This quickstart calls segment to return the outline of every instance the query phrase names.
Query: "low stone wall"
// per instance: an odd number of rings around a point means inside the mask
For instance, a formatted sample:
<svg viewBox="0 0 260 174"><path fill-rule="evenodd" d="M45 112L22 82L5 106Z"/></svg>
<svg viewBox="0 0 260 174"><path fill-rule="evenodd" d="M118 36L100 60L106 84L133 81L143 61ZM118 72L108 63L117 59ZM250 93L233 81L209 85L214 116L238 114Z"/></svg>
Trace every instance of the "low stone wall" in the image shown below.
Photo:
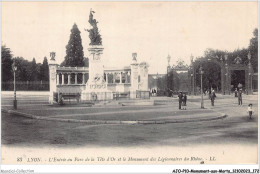
<svg viewBox="0 0 260 174"><path fill-rule="evenodd" d="M113 93L111 92L94 92L90 93L82 92L81 95L81 101L103 101L112 100L113 98Z"/></svg>
<svg viewBox="0 0 260 174"><path fill-rule="evenodd" d="M57 92L66 93L82 93L82 91L84 91L86 87L85 85L57 85Z"/></svg>

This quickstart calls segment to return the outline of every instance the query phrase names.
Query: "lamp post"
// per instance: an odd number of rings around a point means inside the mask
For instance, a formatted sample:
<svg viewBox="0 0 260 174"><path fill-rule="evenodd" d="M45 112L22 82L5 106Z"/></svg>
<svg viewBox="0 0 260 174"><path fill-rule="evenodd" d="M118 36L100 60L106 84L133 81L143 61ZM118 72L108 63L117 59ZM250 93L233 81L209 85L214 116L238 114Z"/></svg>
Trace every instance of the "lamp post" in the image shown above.
<svg viewBox="0 0 260 174"><path fill-rule="evenodd" d="M248 84L247 95L249 94L249 89L252 90L252 87L250 81L251 81L251 73L249 72L248 80ZM251 85L251 88L248 87L250 87Z"/></svg>
<svg viewBox="0 0 260 174"><path fill-rule="evenodd" d="M201 109L204 109L204 105L203 96L203 86L202 79L204 72L202 68L202 66L200 66L199 71L200 71L201 79Z"/></svg>
<svg viewBox="0 0 260 174"><path fill-rule="evenodd" d="M192 90L191 91L192 95L195 95L194 84L194 69L193 62L194 64L193 60L193 56L192 54L190 58L191 66L190 64L191 78L191 86Z"/></svg>
<svg viewBox="0 0 260 174"><path fill-rule="evenodd" d="M249 60L248 65L249 74L248 79L248 86L247 93L253 94L251 93L253 93L252 84L252 78L253 74L251 60L251 54L249 50L248 57L248 62ZM250 89L250 93L249 91Z"/></svg>
<svg viewBox="0 0 260 174"><path fill-rule="evenodd" d="M226 78L224 79L226 79L225 86L225 92L226 90L225 94L229 94L230 96L230 92L229 87L230 87L229 80L229 76L228 61L228 56L226 53L224 56L225 61L225 65L226 73L225 74Z"/></svg>
<svg viewBox="0 0 260 174"><path fill-rule="evenodd" d="M16 111L17 107L16 92L16 73L15 73L17 69L17 65L16 67L15 62L13 62L12 67L14 74L14 96L13 107Z"/></svg>
<svg viewBox="0 0 260 174"><path fill-rule="evenodd" d="M194 86L193 73L191 73L191 86L192 90L191 88L191 94L194 95Z"/></svg>

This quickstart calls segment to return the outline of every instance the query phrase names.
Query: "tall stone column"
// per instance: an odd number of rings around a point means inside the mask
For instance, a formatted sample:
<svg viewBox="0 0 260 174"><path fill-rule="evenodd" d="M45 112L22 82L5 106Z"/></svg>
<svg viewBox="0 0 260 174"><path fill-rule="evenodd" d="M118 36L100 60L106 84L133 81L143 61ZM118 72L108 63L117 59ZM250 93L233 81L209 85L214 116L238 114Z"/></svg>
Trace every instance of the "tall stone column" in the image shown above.
<svg viewBox="0 0 260 174"><path fill-rule="evenodd" d="M85 84L85 73L82 73L82 84Z"/></svg>
<svg viewBox="0 0 260 174"><path fill-rule="evenodd" d="M64 73L62 73L62 85L64 85Z"/></svg>
<svg viewBox="0 0 260 174"><path fill-rule="evenodd" d="M86 84L86 89L82 92L85 93L89 93L89 94L93 92L96 94L97 94L97 99L102 99L103 97L103 93L107 91L107 85L105 81L104 80L104 66L102 58L103 50L105 49L101 46L103 45L90 45L90 46L88 49L90 55L89 56L89 76L88 81ZM82 100L84 100L87 98L82 97ZM85 96L87 95L83 95L81 96Z"/></svg>
<svg viewBox="0 0 260 174"><path fill-rule="evenodd" d="M71 74L69 72L68 77L68 85L72 84L71 83Z"/></svg>
<svg viewBox="0 0 260 174"><path fill-rule="evenodd" d="M115 83L115 78L116 74L117 73L113 72L113 83Z"/></svg>
<svg viewBox="0 0 260 174"><path fill-rule="evenodd" d="M122 82L122 72L120 72L120 85Z"/></svg>
<svg viewBox="0 0 260 174"><path fill-rule="evenodd" d="M88 50L90 54L89 59L89 86L92 83L94 83L96 76L100 77L100 79L103 79L104 71L104 66L102 61L101 56L103 53L103 49L105 49L101 46L91 46Z"/></svg>
<svg viewBox="0 0 260 174"><path fill-rule="evenodd" d="M54 92L57 92L57 81L59 81L59 79L57 79L57 69L58 65L55 59L55 52L51 52L50 55L51 58L49 62L49 83L50 87L49 98L49 103L52 104L53 104L54 100L53 101L54 97L53 99L54 95L53 97Z"/></svg>
<svg viewBox="0 0 260 174"><path fill-rule="evenodd" d="M75 73L75 84L77 84L77 73Z"/></svg>
<svg viewBox="0 0 260 174"><path fill-rule="evenodd" d="M125 78L125 83L128 83L127 76L128 72L124 72Z"/></svg>
<svg viewBox="0 0 260 174"><path fill-rule="evenodd" d="M148 64L144 62L140 64L139 63L140 77L140 81L141 79L140 86L140 90L147 91L148 91Z"/></svg>
<svg viewBox="0 0 260 174"><path fill-rule="evenodd" d="M57 72L56 77L56 85L60 84L59 83L59 74Z"/></svg>
<svg viewBox="0 0 260 174"><path fill-rule="evenodd" d="M133 57L131 65L131 83L130 98L136 98L136 90L138 90L138 70L139 72L138 66L139 64L137 62L137 58L136 60L137 54L138 53L132 53L132 57Z"/></svg>
<svg viewBox="0 0 260 174"><path fill-rule="evenodd" d="M106 84L108 84L108 73L104 73L106 74Z"/></svg>

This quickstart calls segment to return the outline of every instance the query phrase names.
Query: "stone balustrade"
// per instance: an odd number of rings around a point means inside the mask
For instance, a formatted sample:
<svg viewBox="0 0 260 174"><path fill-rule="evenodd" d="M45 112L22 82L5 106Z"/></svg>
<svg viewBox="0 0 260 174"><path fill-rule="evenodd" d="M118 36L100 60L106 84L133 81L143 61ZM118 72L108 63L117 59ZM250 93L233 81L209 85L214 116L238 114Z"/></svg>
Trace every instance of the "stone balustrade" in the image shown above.
<svg viewBox="0 0 260 174"><path fill-rule="evenodd" d="M56 85L85 85L88 79L89 74L88 76L89 71L87 67L57 67L56 74Z"/></svg>

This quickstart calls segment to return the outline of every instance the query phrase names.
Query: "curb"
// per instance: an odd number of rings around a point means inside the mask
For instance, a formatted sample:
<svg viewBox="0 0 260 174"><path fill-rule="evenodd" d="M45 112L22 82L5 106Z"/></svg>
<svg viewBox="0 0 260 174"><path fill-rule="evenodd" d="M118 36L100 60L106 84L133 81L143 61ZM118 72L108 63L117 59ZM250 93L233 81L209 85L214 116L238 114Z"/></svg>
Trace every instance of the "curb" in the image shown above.
<svg viewBox="0 0 260 174"><path fill-rule="evenodd" d="M210 118L188 119L170 120L138 120L130 121L112 120L85 120L69 119L55 118L51 118L40 116L19 112L18 111L1 109L1 111L5 113L18 115L21 116L28 118L40 120L55 121L66 122L77 123L81 123L100 124L126 124L130 125L137 124L158 124L177 123L193 122L204 121L208 121L222 119L226 118L229 115L223 114L221 116Z"/></svg>

